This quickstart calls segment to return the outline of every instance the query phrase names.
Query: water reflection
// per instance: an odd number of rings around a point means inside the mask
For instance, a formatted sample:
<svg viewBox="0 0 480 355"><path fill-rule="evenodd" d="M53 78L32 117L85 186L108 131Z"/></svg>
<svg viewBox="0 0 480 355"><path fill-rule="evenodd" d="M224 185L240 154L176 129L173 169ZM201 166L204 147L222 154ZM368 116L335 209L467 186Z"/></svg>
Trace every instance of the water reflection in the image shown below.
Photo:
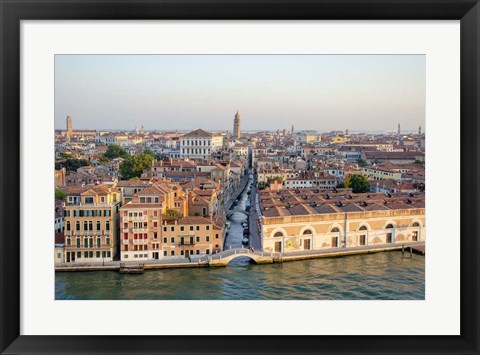
<svg viewBox="0 0 480 355"><path fill-rule="evenodd" d="M56 273L56 299L144 299L159 300L163 299L196 300L208 299L221 300L271 300L282 299L286 300L359 299L424 299L425 286L424 277L424 257L415 255L412 259L402 257L401 252L389 252L328 259L319 259L264 265L257 265L250 263L248 258L237 258L224 268L172 269L146 271L144 275L129 275L110 272Z"/></svg>

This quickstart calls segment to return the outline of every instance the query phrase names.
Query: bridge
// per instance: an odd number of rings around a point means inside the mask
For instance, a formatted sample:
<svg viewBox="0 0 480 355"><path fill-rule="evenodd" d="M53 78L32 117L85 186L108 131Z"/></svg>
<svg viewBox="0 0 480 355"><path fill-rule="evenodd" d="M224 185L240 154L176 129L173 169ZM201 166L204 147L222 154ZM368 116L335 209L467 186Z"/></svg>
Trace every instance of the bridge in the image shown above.
<svg viewBox="0 0 480 355"><path fill-rule="evenodd" d="M256 263L258 264L273 263L273 257L272 253L267 253L260 251L253 251L249 249L243 248L232 248L213 255L201 258L200 262L208 263L208 265L212 267L216 267L227 266L228 263L234 259L240 257L248 257Z"/></svg>

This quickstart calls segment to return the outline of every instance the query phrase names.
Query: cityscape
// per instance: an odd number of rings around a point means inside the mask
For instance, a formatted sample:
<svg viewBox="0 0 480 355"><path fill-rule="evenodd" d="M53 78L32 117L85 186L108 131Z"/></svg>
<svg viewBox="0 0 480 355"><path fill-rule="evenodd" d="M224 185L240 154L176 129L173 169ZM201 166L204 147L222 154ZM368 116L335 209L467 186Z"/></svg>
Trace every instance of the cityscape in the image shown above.
<svg viewBox="0 0 480 355"><path fill-rule="evenodd" d="M140 124L129 129L76 129L87 125L73 115L64 116L64 127L55 129L55 238L54 247L56 299L213 299L236 300L263 299L425 299L425 133L420 125L402 130L402 122L391 122L389 129L340 129L336 130L296 129L296 120L287 127L255 129L255 121L235 108L224 116L231 129L211 129L212 123L199 121L193 129L146 129Z"/></svg>

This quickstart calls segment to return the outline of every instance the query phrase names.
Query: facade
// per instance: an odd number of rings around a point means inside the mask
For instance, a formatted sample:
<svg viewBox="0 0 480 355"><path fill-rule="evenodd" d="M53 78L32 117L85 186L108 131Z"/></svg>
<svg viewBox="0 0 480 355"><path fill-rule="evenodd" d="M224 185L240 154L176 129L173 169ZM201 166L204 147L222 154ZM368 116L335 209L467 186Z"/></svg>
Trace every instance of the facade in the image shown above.
<svg viewBox="0 0 480 355"><path fill-rule="evenodd" d="M184 135L180 138L180 154L181 158L195 159L199 159L208 160L212 153L220 149L223 145L223 136L219 135L214 135L201 129L197 129Z"/></svg>
<svg viewBox="0 0 480 355"><path fill-rule="evenodd" d="M163 257L174 256L183 256L187 258L194 255L213 254L220 252L223 248L222 235L222 229L218 227L209 219L202 217L192 216L194 217L183 217L177 220L164 221L162 228L162 238L160 246L161 252Z"/></svg>
<svg viewBox="0 0 480 355"><path fill-rule="evenodd" d="M274 192L261 192L260 198L261 214L261 233L263 250L267 252L280 252L285 253L306 250L319 250L329 248L336 248L401 243L416 241L425 241L425 205L423 196L407 197L398 195L389 198L382 194L371 194L331 193L325 194L316 188L309 191L303 190L297 194L294 190L282 190Z"/></svg>
<svg viewBox="0 0 480 355"><path fill-rule="evenodd" d="M119 227L118 211L121 201L121 193L116 189L107 185L98 185L94 186L71 188L67 193L67 198L64 210L65 262L70 263L86 263L104 261L112 261L115 257L117 253L118 225Z"/></svg>
<svg viewBox="0 0 480 355"><path fill-rule="evenodd" d="M240 120L240 116L237 109L237 111L234 117L234 122L233 135L233 139L236 140L240 140L241 134Z"/></svg>

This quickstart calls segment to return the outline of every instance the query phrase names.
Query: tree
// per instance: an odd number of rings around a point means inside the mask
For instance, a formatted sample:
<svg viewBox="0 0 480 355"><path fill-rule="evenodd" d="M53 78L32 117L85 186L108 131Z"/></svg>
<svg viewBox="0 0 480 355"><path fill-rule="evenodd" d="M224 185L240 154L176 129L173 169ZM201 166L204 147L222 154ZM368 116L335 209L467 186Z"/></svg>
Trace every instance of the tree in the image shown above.
<svg viewBox="0 0 480 355"><path fill-rule="evenodd" d="M180 218L181 216L180 212L176 211L178 210L171 209L167 209L165 215L163 215L163 218L167 220L176 220Z"/></svg>
<svg viewBox="0 0 480 355"><path fill-rule="evenodd" d="M361 159L358 159L357 162L357 164L361 167L367 166L368 164L365 160Z"/></svg>
<svg viewBox="0 0 480 355"><path fill-rule="evenodd" d="M153 157L154 159L159 160L159 155L155 153L155 152L150 149L145 149L143 152L143 154L147 154Z"/></svg>
<svg viewBox="0 0 480 355"><path fill-rule="evenodd" d="M66 196L66 193L60 189L59 188L55 188L55 200L65 200Z"/></svg>
<svg viewBox="0 0 480 355"><path fill-rule="evenodd" d="M352 188L353 193L362 193L369 192L370 190L370 185L367 178L365 176L359 175L349 175L345 180L343 185L347 188Z"/></svg>
<svg viewBox="0 0 480 355"><path fill-rule="evenodd" d="M258 190L262 190L266 188L268 186L266 182L258 182L258 185L257 186Z"/></svg>
<svg viewBox="0 0 480 355"><path fill-rule="evenodd" d="M120 157L126 159L129 155L121 146L112 144L108 146L107 150L104 154L103 157L104 157L110 160L113 159Z"/></svg>
<svg viewBox="0 0 480 355"><path fill-rule="evenodd" d="M149 170L152 165L153 157L148 154L139 154L141 155L129 156L120 164L120 172L123 179L128 180L132 178L137 177L137 178L141 176L144 170Z"/></svg>
<svg viewBox="0 0 480 355"><path fill-rule="evenodd" d="M83 166L87 166L91 165L89 161L85 159L84 159L67 158L66 160L56 163L55 164L55 168L56 170L60 170L61 168L65 167L67 171L75 171L79 168Z"/></svg>

